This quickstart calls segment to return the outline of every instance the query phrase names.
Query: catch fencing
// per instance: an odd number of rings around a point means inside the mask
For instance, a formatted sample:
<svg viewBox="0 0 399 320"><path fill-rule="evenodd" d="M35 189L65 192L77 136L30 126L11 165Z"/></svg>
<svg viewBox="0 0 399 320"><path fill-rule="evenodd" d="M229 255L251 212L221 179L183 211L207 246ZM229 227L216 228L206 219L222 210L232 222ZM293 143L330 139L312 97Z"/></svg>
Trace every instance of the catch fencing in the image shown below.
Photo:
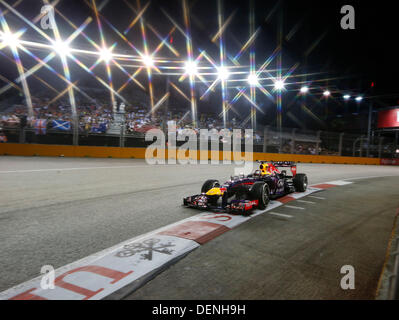
<svg viewBox="0 0 399 320"><path fill-rule="evenodd" d="M258 131L254 136L253 143L255 152L282 154L293 154L354 157L385 158L397 158L399 154L398 138L390 136L380 132L372 134L369 142L366 134L359 135L342 132L315 131L283 128L279 129L267 127L262 131ZM26 128L22 129L17 127L12 128L3 126L2 130L5 134L9 143L61 145L90 146L112 147L145 148L152 142L146 142L144 138L146 134L139 132L128 132L122 127L119 134L99 133L79 132L79 134L72 132L64 132L51 129L47 130L45 134L38 134L34 129ZM224 143L221 138L221 145Z"/></svg>

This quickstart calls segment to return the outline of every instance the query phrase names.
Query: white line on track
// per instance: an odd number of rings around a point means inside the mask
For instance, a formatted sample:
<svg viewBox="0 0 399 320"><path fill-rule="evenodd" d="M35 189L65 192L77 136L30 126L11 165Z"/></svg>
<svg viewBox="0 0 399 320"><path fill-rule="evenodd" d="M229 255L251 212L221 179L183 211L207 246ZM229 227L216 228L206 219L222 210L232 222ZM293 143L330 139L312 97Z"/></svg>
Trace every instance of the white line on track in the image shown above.
<svg viewBox="0 0 399 320"><path fill-rule="evenodd" d="M327 198L315 196L308 196L309 198L313 198L321 200L325 200Z"/></svg>
<svg viewBox="0 0 399 320"><path fill-rule="evenodd" d="M294 206L289 205L285 205L284 207L294 209L300 210L304 210L305 208Z"/></svg>
<svg viewBox="0 0 399 320"><path fill-rule="evenodd" d="M394 174L392 175L383 175L367 176L359 177L347 178L339 179L342 180L346 181L357 180L370 179L375 178L392 177L399 177L399 175Z"/></svg>
<svg viewBox="0 0 399 320"><path fill-rule="evenodd" d="M46 172L59 171L75 171L86 170L109 169L118 169L141 168L145 168L174 167L179 167L182 165L180 164L167 164L163 165L161 164L155 165L146 164L142 165L122 166L114 166L92 167L87 167L65 168L58 168L36 169L16 170L0 171L0 174L24 173ZM193 166L195 165L191 165L189 166Z"/></svg>
<svg viewBox="0 0 399 320"><path fill-rule="evenodd" d="M279 213L273 212L267 212L271 215L287 218L291 218L294 216Z"/></svg>
<svg viewBox="0 0 399 320"><path fill-rule="evenodd" d="M149 165L139 165L135 166L122 166L102 167L91 167L71 168L67 168L47 169L42 169L22 170L4 171L0 171L0 174L19 173L28 173L41 172L62 171L69 171L86 170L107 169L119 169L134 168L138 168L149 167Z"/></svg>
<svg viewBox="0 0 399 320"><path fill-rule="evenodd" d="M302 203L313 204L317 204L315 202L302 200L295 200Z"/></svg>

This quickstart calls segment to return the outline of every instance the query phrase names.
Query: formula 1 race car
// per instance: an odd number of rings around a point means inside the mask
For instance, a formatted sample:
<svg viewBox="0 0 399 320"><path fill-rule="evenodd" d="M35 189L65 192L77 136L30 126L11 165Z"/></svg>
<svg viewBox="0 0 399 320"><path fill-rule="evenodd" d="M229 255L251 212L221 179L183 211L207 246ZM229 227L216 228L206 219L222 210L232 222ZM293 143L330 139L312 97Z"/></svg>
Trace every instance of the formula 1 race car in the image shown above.
<svg viewBox="0 0 399 320"><path fill-rule="evenodd" d="M259 169L252 174L246 176L242 175L233 177L228 181L222 185L216 180L208 180L203 184L200 195L195 195L190 197L184 198L183 203L184 206L197 209L248 215L255 209L264 210L270 201L294 192L305 192L308 185L308 180L306 174L297 174L297 165L293 162L270 162L260 161ZM292 175L288 175L286 170L279 171L278 168L290 168Z"/></svg>

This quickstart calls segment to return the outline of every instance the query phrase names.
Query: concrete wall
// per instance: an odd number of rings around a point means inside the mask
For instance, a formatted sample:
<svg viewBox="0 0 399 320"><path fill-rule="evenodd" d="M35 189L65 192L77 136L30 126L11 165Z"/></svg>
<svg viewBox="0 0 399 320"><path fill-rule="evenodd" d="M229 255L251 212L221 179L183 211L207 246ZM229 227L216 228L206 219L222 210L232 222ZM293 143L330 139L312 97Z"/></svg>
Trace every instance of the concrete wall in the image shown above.
<svg viewBox="0 0 399 320"><path fill-rule="evenodd" d="M146 155L146 148L128 148L106 147L71 146L49 145L23 144L0 144L0 155L26 156L69 157L82 157L105 158L129 158L144 159ZM379 165L382 159L376 158L344 157L334 156L320 156L304 155L284 154L262 153L253 153L253 160L284 161L292 161L306 163L320 163L343 164L352 164ZM218 157L222 160L230 158L234 159L238 159L240 155L231 153L224 155L222 151L218 152L202 152L198 151L191 154L191 159L209 159ZM153 157L168 157L167 149L160 152L155 152ZM178 154L178 159L184 158L188 159L189 155L187 151L186 155L182 154Z"/></svg>

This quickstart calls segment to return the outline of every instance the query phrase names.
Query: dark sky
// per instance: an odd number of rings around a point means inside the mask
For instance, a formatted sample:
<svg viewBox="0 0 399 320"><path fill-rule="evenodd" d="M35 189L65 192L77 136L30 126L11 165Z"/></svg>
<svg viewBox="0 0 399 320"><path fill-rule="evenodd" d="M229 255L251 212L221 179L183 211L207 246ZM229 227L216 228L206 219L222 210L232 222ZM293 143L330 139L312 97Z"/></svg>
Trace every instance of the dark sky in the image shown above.
<svg viewBox="0 0 399 320"><path fill-rule="evenodd" d="M325 88L329 88L340 97L346 92L365 95L366 100L374 95L375 108L398 104L399 90L396 79L399 69L397 61L397 12L393 1L340 1L276 0L260 1L254 0L255 29L261 28L255 43L257 65L262 64L270 55L278 44L278 33L282 33L282 67L290 69L295 63L300 63L294 74L314 74L307 77L295 78L295 81L304 80L324 80L311 85L318 93ZM189 0L191 28L195 56L199 53L198 49L205 49L214 59L218 59L218 47L209 40L218 28L217 17L218 2L213 0ZM222 2L224 19L236 12L225 33L226 50L232 55L236 54L249 37L249 23L250 1L242 0L225 0ZM182 2L178 0L152 0L144 16L147 21L164 36L172 26L162 10L166 11L180 26L184 25ZM101 12L118 30L123 31L135 15L122 0L111 0ZM84 0L62 0L56 8L78 26L89 16L94 17L93 12ZM340 26L341 15L340 10L343 5L351 5L355 8L356 18L356 30L343 30ZM16 9L30 20L39 13L42 4L41 0L25 0ZM107 43L117 42L116 51L134 53L103 21ZM332 116L341 116L346 113L361 112L355 104L343 110L341 101L330 101ZM87 85L100 85L76 65L71 67L74 75ZM15 75L15 69L0 56L0 73L11 78ZM126 36L138 47L142 48L140 29L136 27ZM27 25L10 12L6 17L9 24L16 30ZM185 39L176 31L174 38L174 46L185 56ZM98 44L100 39L96 23L91 23L85 31ZM203 103L199 103L200 108L210 108L214 105L220 103L220 95L213 95ZM62 34L66 35L71 34L73 30L59 15L57 19ZM287 92L283 100L287 113L295 100L296 93ZM24 36L36 41L43 41L43 37L29 28ZM92 49L86 40L80 37L73 42L74 47ZM272 103L260 95L259 104L267 111L272 112ZM160 41L147 29L149 45L153 49ZM249 56L247 50L238 61L243 65L249 65ZM115 84L122 83L127 79L121 74L114 74ZM163 91L164 79L154 79L155 87ZM310 53L305 54L316 40L320 40ZM97 71L101 77L105 77L105 70ZM370 89L371 81L375 83L374 93ZM129 1L133 7L137 8L137 1ZM166 56L171 53L163 49L162 56ZM32 66L34 62L26 61L26 67ZM298 87L290 86L289 90L297 91ZM13 4L16 0L8 0L6 3ZM275 68L277 64L273 61L270 67ZM141 1L141 7L145 6L146 1ZM175 96L177 104L182 102ZM287 121L286 126L295 125ZM45 53L36 53L39 57ZM240 108L249 108L245 105Z"/></svg>

